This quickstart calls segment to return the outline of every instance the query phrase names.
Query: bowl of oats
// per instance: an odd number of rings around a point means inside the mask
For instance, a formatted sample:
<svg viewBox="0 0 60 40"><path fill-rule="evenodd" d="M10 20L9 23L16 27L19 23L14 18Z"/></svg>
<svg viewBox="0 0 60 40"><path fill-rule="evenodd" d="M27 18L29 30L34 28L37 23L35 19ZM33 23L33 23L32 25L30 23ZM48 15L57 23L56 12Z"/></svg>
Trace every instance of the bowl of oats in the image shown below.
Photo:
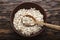
<svg viewBox="0 0 60 40"><path fill-rule="evenodd" d="M40 21L45 22L46 16L45 12L42 7L35 3L27 2L23 2L25 3L22 3L14 9L11 15L11 19L10 23L11 21L11 26L14 31L21 36L27 37L31 37L39 35L41 32L42 34L43 28L44 27L41 27L45 25L40 25L35 24L35 22L34 17L36 20ZM33 16L34 18L32 18Z"/></svg>

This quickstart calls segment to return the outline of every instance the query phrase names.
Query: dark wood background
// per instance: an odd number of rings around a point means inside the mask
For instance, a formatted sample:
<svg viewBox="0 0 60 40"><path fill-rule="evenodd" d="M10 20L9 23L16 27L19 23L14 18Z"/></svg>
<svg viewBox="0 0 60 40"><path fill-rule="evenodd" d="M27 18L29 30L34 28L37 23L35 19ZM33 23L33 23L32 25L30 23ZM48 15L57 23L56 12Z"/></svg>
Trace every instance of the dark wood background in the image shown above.
<svg viewBox="0 0 60 40"><path fill-rule="evenodd" d="M0 40L60 40L60 31L48 28L45 28L44 32L39 36L34 38L35 37L28 39L30 38L23 38L21 37L17 34L11 29L10 20L10 16L12 15L10 15L16 6L17 7L20 3L25 2L33 2L39 5L45 10L47 15L47 19L46 19L48 23L59 25L60 25L60 0L0 0Z"/></svg>

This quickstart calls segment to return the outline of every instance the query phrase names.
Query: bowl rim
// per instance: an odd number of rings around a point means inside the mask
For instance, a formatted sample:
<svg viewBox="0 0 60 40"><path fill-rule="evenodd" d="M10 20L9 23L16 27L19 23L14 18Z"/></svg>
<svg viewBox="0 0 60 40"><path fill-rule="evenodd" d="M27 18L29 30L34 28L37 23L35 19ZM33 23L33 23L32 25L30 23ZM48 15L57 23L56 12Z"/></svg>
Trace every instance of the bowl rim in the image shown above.
<svg viewBox="0 0 60 40"><path fill-rule="evenodd" d="M39 5L35 3L31 2L24 2L22 3L15 8L12 12L10 16L10 22L12 30L17 33L17 34L21 36L21 35L16 29L13 24L13 21L15 13L20 9L16 10L16 9L22 5L26 3L33 4L39 6L41 10L39 11L45 16L43 18L45 23L46 21L46 13L43 8ZM39 35L42 31L43 32L44 29L40 30ZM32 36L30 36L30 37L34 37ZM37 35L33 35L35 36ZM25 35L24 37L26 37ZM43 12L41 12L41 11L42 11ZM29 36L28 36L28 37L29 37Z"/></svg>

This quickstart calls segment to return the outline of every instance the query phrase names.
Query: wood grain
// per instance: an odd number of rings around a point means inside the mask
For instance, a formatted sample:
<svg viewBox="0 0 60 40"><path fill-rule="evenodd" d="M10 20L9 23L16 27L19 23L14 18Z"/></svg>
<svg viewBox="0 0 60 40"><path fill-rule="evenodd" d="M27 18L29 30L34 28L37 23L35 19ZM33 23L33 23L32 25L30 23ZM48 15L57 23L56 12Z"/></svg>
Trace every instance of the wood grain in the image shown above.
<svg viewBox="0 0 60 40"><path fill-rule="evenodd" d="M12 12L18 5L21 4L22 2L26 2L27 0L25 0L23 1L23 0L0 0L0 40L37 40L38 39L38 40L49 40L50 39L50 40L60 40L60 31L54 30L49 28L45 28L44 32L40 36L34 37L33 38L24 38L20 36L17 34L14 31L11 27L11 25L10 25L10 17L11 15L10 15ZM48 20L46 22L51 23L51 24L57 24L57 25L60 25L59 21L60 22L60 16L59 15L60 15L60 3L59 0L50 0L49 2L48 0L42 0L42 1L34 1L32 0L30 2L33 2L39 5L45 10L46 9L47 11L46 11L46 14L48 16L46 20ZM50 32L51 34L47 33ZM55 15L55 13L58 13ZM50 16L48 16L50 14ZM52 3L54 3L52 4ZM52 5L54 5L52 6ZM49 12L47 13L47 12ZM58 15L58 16L57 15Z"/></svg>

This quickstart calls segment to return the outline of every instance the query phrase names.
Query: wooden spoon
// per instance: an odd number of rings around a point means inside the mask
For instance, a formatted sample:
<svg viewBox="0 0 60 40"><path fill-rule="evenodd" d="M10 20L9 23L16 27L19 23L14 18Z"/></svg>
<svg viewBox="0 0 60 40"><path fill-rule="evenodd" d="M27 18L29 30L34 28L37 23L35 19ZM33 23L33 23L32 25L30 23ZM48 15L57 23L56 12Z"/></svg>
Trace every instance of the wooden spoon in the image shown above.
<svg viewBox="0 0 60 40"><path fill-rule="evenodd" d="M60 26L59 25L55 25L47 23L45 23L41 21L36 20L33 16L29 15L24 15L27 17L29 17L33 19L35 24L41 25L45 25L45 26L53 29L60 30ZM26 23L26 25L27 25L27 24Z"/></svg>

